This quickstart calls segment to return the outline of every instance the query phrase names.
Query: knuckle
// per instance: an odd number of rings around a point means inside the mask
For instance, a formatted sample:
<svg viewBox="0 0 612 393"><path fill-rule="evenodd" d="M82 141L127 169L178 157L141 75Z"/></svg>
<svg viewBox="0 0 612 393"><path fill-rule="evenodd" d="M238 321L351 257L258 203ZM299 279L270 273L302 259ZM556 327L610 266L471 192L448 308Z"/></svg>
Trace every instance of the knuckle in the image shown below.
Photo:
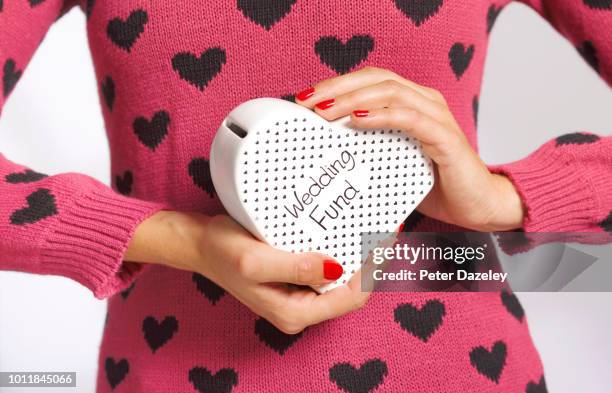
<svg viewBox="0 0 612 393"><path fill-rule="evenodd" d="M356 91L352 91L344 94L341 99L344 103L353 102L359 101L359 98L364 94L358 90Z"/></svg>
<svg viewBox="0 0 612 393"><path fill-rule="evenodd" d="M448 112L447 107L443 104L439 102L434 102L433 109L432 117L441 121L445 121L448 117Z"/></svg>
<svg viewBox="0 0 612 393"><path fill-rule="evenodd" d="M417 125L422 121L423 117L421 113L415 110L409 109L402 111L402 113L404 120L405 120L413 125Z"/></svg>
<svg viewBox="0 0 612 393"><path fill-rule="evenodd" d="M444 96L441 92L437 90L432 88L428 88L429 95L430 94L433 98L434 100L440 103L446 103L445 97Z"/></svg>
<svg viewBox="0 0 612 393"><path fill-rule="evenodd" d="M304 330L306 326L293 316L285 314L286 315L278 315L276 316L274 325L285 334L297 334Z"/></svg>
<svg viewBox="0 0 612 393"><path fill-rule="evenodd" d="M256 260L252 255L247 253L240 256L237 262L236 267L238 274L244 277L248 278L253 277L257 269L257 264Z"/></svg>
<svg viewBox="0 0 612 393"><path fill-rule="evenodd" d="M401 90L402 85L398 82L396 80L390 79L386 79L381 83L383 88L389 92L394 95L398 94Z"/></svg>
<svg viewBox="0 0 612 393"><path fill-rule="evenodd" d="M299 259L294 265L294 277L297 282L307 282L311 279L314 265L312 261L306 258Z"/></svg>

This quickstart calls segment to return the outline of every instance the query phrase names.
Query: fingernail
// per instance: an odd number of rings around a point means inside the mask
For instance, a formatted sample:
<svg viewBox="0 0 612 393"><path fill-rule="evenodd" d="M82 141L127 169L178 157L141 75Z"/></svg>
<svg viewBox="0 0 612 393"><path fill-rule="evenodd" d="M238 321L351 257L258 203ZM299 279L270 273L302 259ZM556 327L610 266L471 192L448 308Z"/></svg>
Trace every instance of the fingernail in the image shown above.
<svg viewBox="0 0 612 393"><path fill-rule="evenodd" d="M401 224L400 225L398 231L398 232L402 232L404 228L405 224L403 223Z"/></svg>
<svg viewBox="0 0 612 393"><path fill-rule="evenodd" d="M332 280L336 280L342 276L343 274L343 270L342 266L338 263L332 260L324 260L324 275L325 279Z"/></svg>
<svg viewBox="0 0 612 393"><path fill-rule="evenodd" d="M320 102L316 104L316 107L322 110L328 109L329 108L335 104L335 99L329 99Z"/></svg>
<svg viewBox="0 0 612 393"><path fill-rule="evenodd" d="M367 110L356 110L354 111L353 112L354 116L361 118L363 117L367 117L369 115L369 111Z"/></svg>
<svg viewBox="0 0 612 393"><path fill-rule="evenodd" d="M311 97L314 93L315 91L313 87L310 87L302 91L296 95L296 99L302 101L306 100Z"/></svg>

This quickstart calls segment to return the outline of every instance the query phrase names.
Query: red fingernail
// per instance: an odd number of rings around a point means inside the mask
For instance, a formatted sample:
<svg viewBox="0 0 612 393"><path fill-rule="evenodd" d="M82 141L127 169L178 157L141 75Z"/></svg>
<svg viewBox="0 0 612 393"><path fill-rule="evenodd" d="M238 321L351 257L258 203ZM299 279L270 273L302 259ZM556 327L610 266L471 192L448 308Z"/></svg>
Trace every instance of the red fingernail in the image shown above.
<svg viewBox="0 0 612 393"><path fill-rule="evenodd" d="M328 109L329 108L335 104L335 99L329 99L320 102L316 104L316 107L322 110Z"/></svg>
<svg viewBox="0 0 612 393"><path fill-rule="evenodd" d="M302 101L306 100L311 97L314 93L315 91L313 87L309 87L296 95L296 99Z"/></svg>
<svg viewBox="0 0 612 393"><path fill-rule="evenodd" d="M402 232L404 228L405 224L403 223L401 224L400 225L398 229L398 232Z"/></svg>
<svg viewBox="0 0 612 393"><path fill-rule="evenodd" d="M324 260L324 277L329 280L336 280L342 276L343 274L343 270L342 266L338 263L332 260Z"/></svg>
<svg viewBox="0 0 612 393"><path fill-rule="evenodd" d="M359 117L367 117L369 115L369 111L367 110L357 110L353 111L354 116Z"/></svg>

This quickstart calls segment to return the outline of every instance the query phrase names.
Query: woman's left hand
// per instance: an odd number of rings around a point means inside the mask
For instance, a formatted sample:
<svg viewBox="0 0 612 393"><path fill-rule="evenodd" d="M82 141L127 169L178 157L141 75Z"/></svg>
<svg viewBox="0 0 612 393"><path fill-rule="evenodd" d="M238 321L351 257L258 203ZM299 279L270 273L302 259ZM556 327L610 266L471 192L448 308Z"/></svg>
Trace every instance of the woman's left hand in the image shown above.
<svg viewBox="0 0 612 393"><path fill-rule="evenodd" d="M524 209L521 199L510 180L504 176L491 173L469 143L450 110L443 95L437 90L416 84L388 70L366 67L358 71L322 81L297 95L296 102L314 110L324 118L330 121L349 115L354 126L360 128L401 129L422 142L424 152L434 161L436 181L433 189L416 210L435 219L477 231L501 231L521 228L524 216Z"/></svg>

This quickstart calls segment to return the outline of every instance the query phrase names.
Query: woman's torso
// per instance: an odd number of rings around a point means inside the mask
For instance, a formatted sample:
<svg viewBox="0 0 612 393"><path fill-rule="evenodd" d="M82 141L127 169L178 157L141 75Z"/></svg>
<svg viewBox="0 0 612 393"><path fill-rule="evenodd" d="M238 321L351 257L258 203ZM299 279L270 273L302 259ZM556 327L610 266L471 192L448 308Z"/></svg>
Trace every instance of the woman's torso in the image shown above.
<svg viewBox="0 0 612 393"><path fill-rule="evenodd" d="M490 27L504 1L493 5L488 1L431 0L325 1L287 0L240 0L210 2L90 0L81 4L88 16L87 28L111 151L113 187L118 191L142 199L164 201L179 210L194 210L212 214L224 212L210 180L208 160L212 138L223 117L236 105L253 97L269 96L287 99L316 81L367 65L390 69L406 78L441 91L470 142L476 147L476 123L479 92ZM422 293L376 293L365 308L347 316L309 328L302 335L286 337L203 277L160 267L145 270L131 289L110 299L108 315L100 356L99 391L122 392L258 392L345 391L356 393L377 390L392 392L416 391L523 392L530 381L538 382L543 372L524 320L500 293L460 294ZM409 229L449 231L454 228L425 219Z"/></svg>

